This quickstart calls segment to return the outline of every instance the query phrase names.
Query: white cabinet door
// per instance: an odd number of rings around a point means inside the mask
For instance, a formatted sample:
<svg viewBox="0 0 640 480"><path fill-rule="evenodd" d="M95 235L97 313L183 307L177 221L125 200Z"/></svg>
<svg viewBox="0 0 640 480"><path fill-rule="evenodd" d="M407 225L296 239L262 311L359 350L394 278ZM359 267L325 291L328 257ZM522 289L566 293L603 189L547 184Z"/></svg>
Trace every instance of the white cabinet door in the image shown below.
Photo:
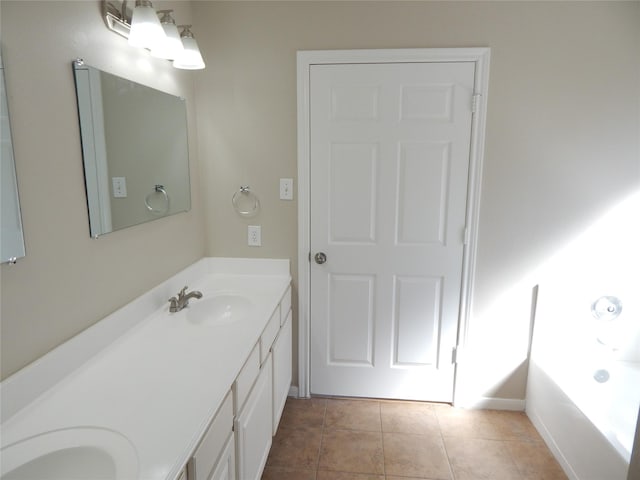
<svg viewBox="0 0 640 480"><path fill-rule="evenodd" d="M233 438L233 416L232 395L229 393L216 413L209 427L203 436L198 447L196 448L188 465L188 474L187 478L190 480L209 480L211 476L211 472L216 468L216 460L222 456L230 437Z"/></svg>
<svg viewBox="0 0 640 480"><path fill-rule="evenodd" d="M263 366L245 405L235 419L235 429L237 437L237 466L238 480L260 480L272 442L272 364L271 357L268 357Z"/></svg>
<svg viewBox="0 0 640 480"><path fill-rule="evenodd" d="M235 467L235 437L231 434L226 444L219 460L209 480L236 480L235 475L236 474Z"/></svg>
<svg viewBox="0 0 640 480"><path fill-rule="evenodd" d="M273 435L275 435L277 430L280 418L285 405L291 383L292 375L292 328L291 311L289 310L288 314L277 338L272 347L273 371Z"/></svg>

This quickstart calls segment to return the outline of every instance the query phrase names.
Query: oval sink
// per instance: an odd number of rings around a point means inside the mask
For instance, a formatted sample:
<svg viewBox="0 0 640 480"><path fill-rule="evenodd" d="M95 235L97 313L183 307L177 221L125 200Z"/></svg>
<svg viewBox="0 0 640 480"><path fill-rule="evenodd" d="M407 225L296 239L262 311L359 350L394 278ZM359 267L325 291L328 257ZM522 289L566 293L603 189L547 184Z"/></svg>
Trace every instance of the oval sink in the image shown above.
<svg viewBox="0 0 640 480"><path fill-rule="evenodd" d="M204 325L218 325L232 323L247 318L254 306L253 302L246 297L241 295L229 294L223 294L199 301L190 303L186 311L186 318L190 323Z"/></svg>
<svg viewBox="0 0 640 480"><path fill-rule="evenodd" d="M2 448L0 455L2 480L85 480L89 479L102 480L132 479L138 477L138 460L135 448L123 435L113 431L96 427L77 427L52 431L22 440Z"/></svg>

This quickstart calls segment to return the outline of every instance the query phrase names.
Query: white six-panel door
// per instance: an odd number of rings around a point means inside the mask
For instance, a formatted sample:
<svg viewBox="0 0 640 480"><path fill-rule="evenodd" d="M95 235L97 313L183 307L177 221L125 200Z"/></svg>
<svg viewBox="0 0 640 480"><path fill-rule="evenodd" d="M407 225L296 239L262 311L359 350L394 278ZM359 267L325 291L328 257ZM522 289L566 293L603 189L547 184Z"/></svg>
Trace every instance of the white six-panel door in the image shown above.
<svg viewBox="0 0 640 480"><path fill-rule="evenodd" d="M475 62L401 63L311 65L309 100L310 110L310 233L311 259L310 286L310 393L319 394L452 401L453 388L452 351L456 343L460 302ZM326 254L326 263L315 263L314 256L319 253Z"/></svg>

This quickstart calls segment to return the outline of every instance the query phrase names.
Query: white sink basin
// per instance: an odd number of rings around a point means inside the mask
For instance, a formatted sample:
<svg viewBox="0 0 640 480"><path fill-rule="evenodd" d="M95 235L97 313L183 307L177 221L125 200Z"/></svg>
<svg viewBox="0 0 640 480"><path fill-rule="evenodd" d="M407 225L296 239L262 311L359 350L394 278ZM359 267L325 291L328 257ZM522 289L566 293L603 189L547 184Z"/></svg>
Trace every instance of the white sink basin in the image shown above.
<svg viewBox="0 0 640 480"><path fill-rule="evenodd" d="M207 299L192 301L185 310L187 321L194 324L205 325L218 325L232 323L241 320L246 319L252 311L254 306L253 302L244 296L235 294L220 294Z"/></svg>
<svg viewBox="0 0 640 480"><path fill-rule="evenodd" d="M0 450L1 480L103 480L134 479L138 477L138 460L135 448L123 435L113 431L96 427L78 427L52 431L22 440L5 447Z"/></svg>

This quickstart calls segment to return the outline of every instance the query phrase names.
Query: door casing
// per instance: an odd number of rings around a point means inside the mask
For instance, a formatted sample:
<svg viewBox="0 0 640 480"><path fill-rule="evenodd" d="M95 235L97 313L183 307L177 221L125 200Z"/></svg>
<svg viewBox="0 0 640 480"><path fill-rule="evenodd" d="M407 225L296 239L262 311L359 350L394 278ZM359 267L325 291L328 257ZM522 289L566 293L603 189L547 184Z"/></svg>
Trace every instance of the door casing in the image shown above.
<svg viewBox="0 0 640 480"><path fill-rule="evenodd" d="M309 113L310 71L311 65L326 64L435 62L475 62L474 113L472 120L466 222L467 228L464 248L457 349L456 377L454 381L454 405L460 401L459 369L465 367L459 362L467 337L470 307L472 299L479 215L479 206L486 122L486 108L488 91L490 48L470 48L339 50L297 51L297 101L298 175L298 281L299 303L298 328L298 397L310 397L310 234L310 118Z"/></svg>

